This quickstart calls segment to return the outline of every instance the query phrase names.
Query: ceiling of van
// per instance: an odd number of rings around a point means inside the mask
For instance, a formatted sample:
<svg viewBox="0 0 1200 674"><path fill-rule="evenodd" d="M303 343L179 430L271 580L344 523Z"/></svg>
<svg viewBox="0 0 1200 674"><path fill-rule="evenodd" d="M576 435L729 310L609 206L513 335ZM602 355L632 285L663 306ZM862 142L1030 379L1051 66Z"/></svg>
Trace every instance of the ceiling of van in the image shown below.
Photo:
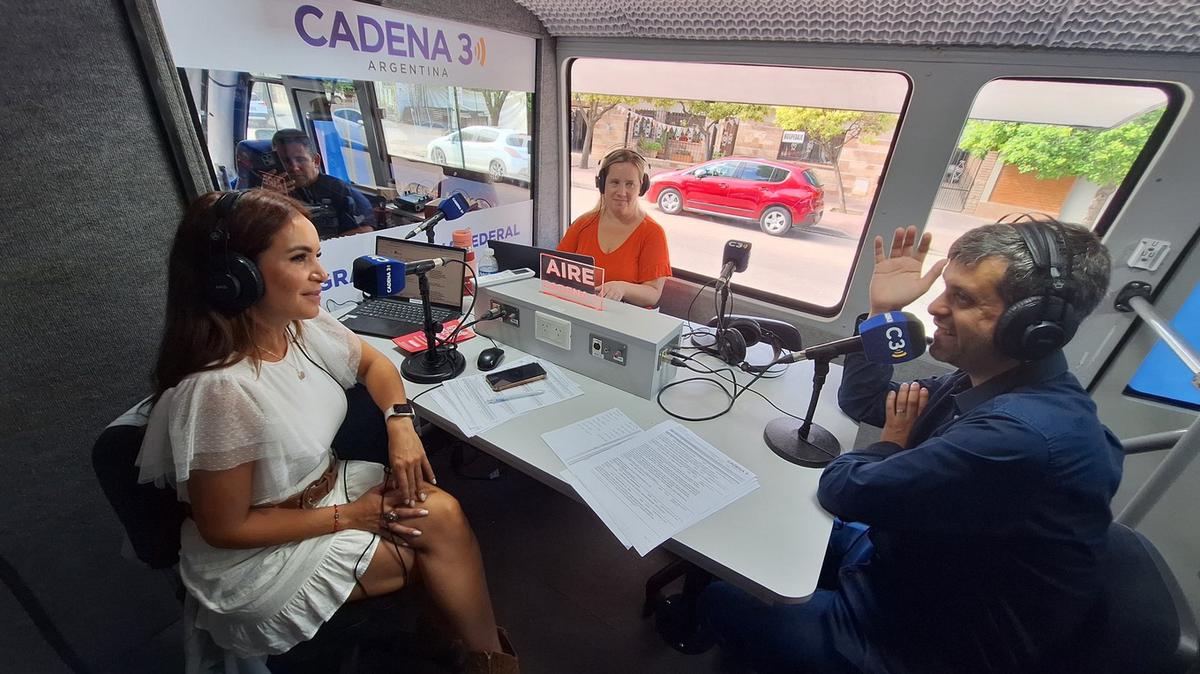
<svg viewBox="0 0 1200 674"><path fill-rule="evenodd" d="M847 44L1031 47L1164 52L1200 52L1200 0L959 0L941 3L934 0L821 0L805 3L794 0L756 0L747 3L724 0L515 0L537 16L551 35L565 37L623 37L710 40L761 40Z"/></svg>

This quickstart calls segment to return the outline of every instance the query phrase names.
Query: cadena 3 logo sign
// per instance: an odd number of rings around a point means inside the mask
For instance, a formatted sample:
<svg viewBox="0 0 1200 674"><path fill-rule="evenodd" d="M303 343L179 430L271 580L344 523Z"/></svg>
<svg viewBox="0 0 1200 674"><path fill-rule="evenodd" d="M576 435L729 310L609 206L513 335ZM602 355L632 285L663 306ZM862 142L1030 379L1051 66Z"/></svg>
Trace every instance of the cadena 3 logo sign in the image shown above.
<svg viewBox="0 0 1200 674"><path fill-rule="evenodd" d="M329 15L318 7L306 4L298 7L294 16L295 29L299 37L310 46L335 49L341 48L363 53L425 61L436 71L438 62L485 66L487 61L487 42L485 37L476 37L466 32L459 32L448 37L445 30L387 19L382 21L370 16L358 14L348 15L340 9Z"/></svg>

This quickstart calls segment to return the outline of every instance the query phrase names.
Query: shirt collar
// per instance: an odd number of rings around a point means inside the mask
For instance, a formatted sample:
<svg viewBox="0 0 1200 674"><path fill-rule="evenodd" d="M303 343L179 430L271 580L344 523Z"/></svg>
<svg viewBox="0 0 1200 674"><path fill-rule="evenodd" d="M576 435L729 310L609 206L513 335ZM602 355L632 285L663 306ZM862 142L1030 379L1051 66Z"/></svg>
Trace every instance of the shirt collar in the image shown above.
<svg viewBox="0 0 1200 674"><path fill-rule="evenodd" d="M958 414L964 414L995 397L1019 387L1043 381L1066 372L1068 368L1066 359L1062 351L1058 350L1040 360L1021 364L990 379L979 386L969 388L970 380L966 373L959 372L960 381L955 384L956 393L952 394ZM961 392L957 392L964 385L968 387Z"/></svg>

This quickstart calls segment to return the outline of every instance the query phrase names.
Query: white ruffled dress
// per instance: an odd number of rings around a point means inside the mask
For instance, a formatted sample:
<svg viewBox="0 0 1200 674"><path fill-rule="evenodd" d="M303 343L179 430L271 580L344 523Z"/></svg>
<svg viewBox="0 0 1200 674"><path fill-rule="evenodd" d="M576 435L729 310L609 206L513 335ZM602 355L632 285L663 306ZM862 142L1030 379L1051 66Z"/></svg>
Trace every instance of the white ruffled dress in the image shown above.
<svg viewBox="0 0 1200 674"><path fill-rule="evenodd" d="M304 322L300 340L303 350L291 344L284 359L276 363L263 362L259 372L248 359L222 369L192 374L164 394L153 409L139 458L140 481L174 485L181 501L189 501L187 487L190 470L223 470L254 461L252 504L275 504L299 492L322 474L331 458L331 442L346 414L345 388L353 386L362 353L359 338L323 311L318 317ZM372 559L378 541L371 534L357 530L333 531L329 534L293 543L254 549L225 549L208 546L189 517L181 528L180 576L195 603L194 627L205 632L217 646L242 658L280 653L309 638L344 603ZM353 461L340 463L334 488L318 505L346 504L384 480L380 464Z"/></svg>

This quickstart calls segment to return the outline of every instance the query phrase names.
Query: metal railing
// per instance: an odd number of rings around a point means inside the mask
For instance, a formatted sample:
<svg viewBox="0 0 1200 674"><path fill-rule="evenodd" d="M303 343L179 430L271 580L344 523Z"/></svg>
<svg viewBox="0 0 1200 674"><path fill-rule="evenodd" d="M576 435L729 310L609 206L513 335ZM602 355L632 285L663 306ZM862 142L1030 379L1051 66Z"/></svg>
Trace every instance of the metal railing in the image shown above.
<svg viewBox="0 0 1200 674"><path fill-rule="evenodd" d="M1178 436L1168 454L1117 517L1117 521L1134 529L1200 453L1200 416L1190 426L1185 430L1160 433L1133 439L1123 444L1128 448L1131 443L1136 447L1149 447L1163 445L1174 435ZM1146 298L1150 292L1149 284L1134 281L1126 286L1118 296L1115 308L1121 311L1134 311L1162 339L1183 362L1191 373L1193 386L1200 388L1200 360L1193 348L1158 315Z"/></svg>

